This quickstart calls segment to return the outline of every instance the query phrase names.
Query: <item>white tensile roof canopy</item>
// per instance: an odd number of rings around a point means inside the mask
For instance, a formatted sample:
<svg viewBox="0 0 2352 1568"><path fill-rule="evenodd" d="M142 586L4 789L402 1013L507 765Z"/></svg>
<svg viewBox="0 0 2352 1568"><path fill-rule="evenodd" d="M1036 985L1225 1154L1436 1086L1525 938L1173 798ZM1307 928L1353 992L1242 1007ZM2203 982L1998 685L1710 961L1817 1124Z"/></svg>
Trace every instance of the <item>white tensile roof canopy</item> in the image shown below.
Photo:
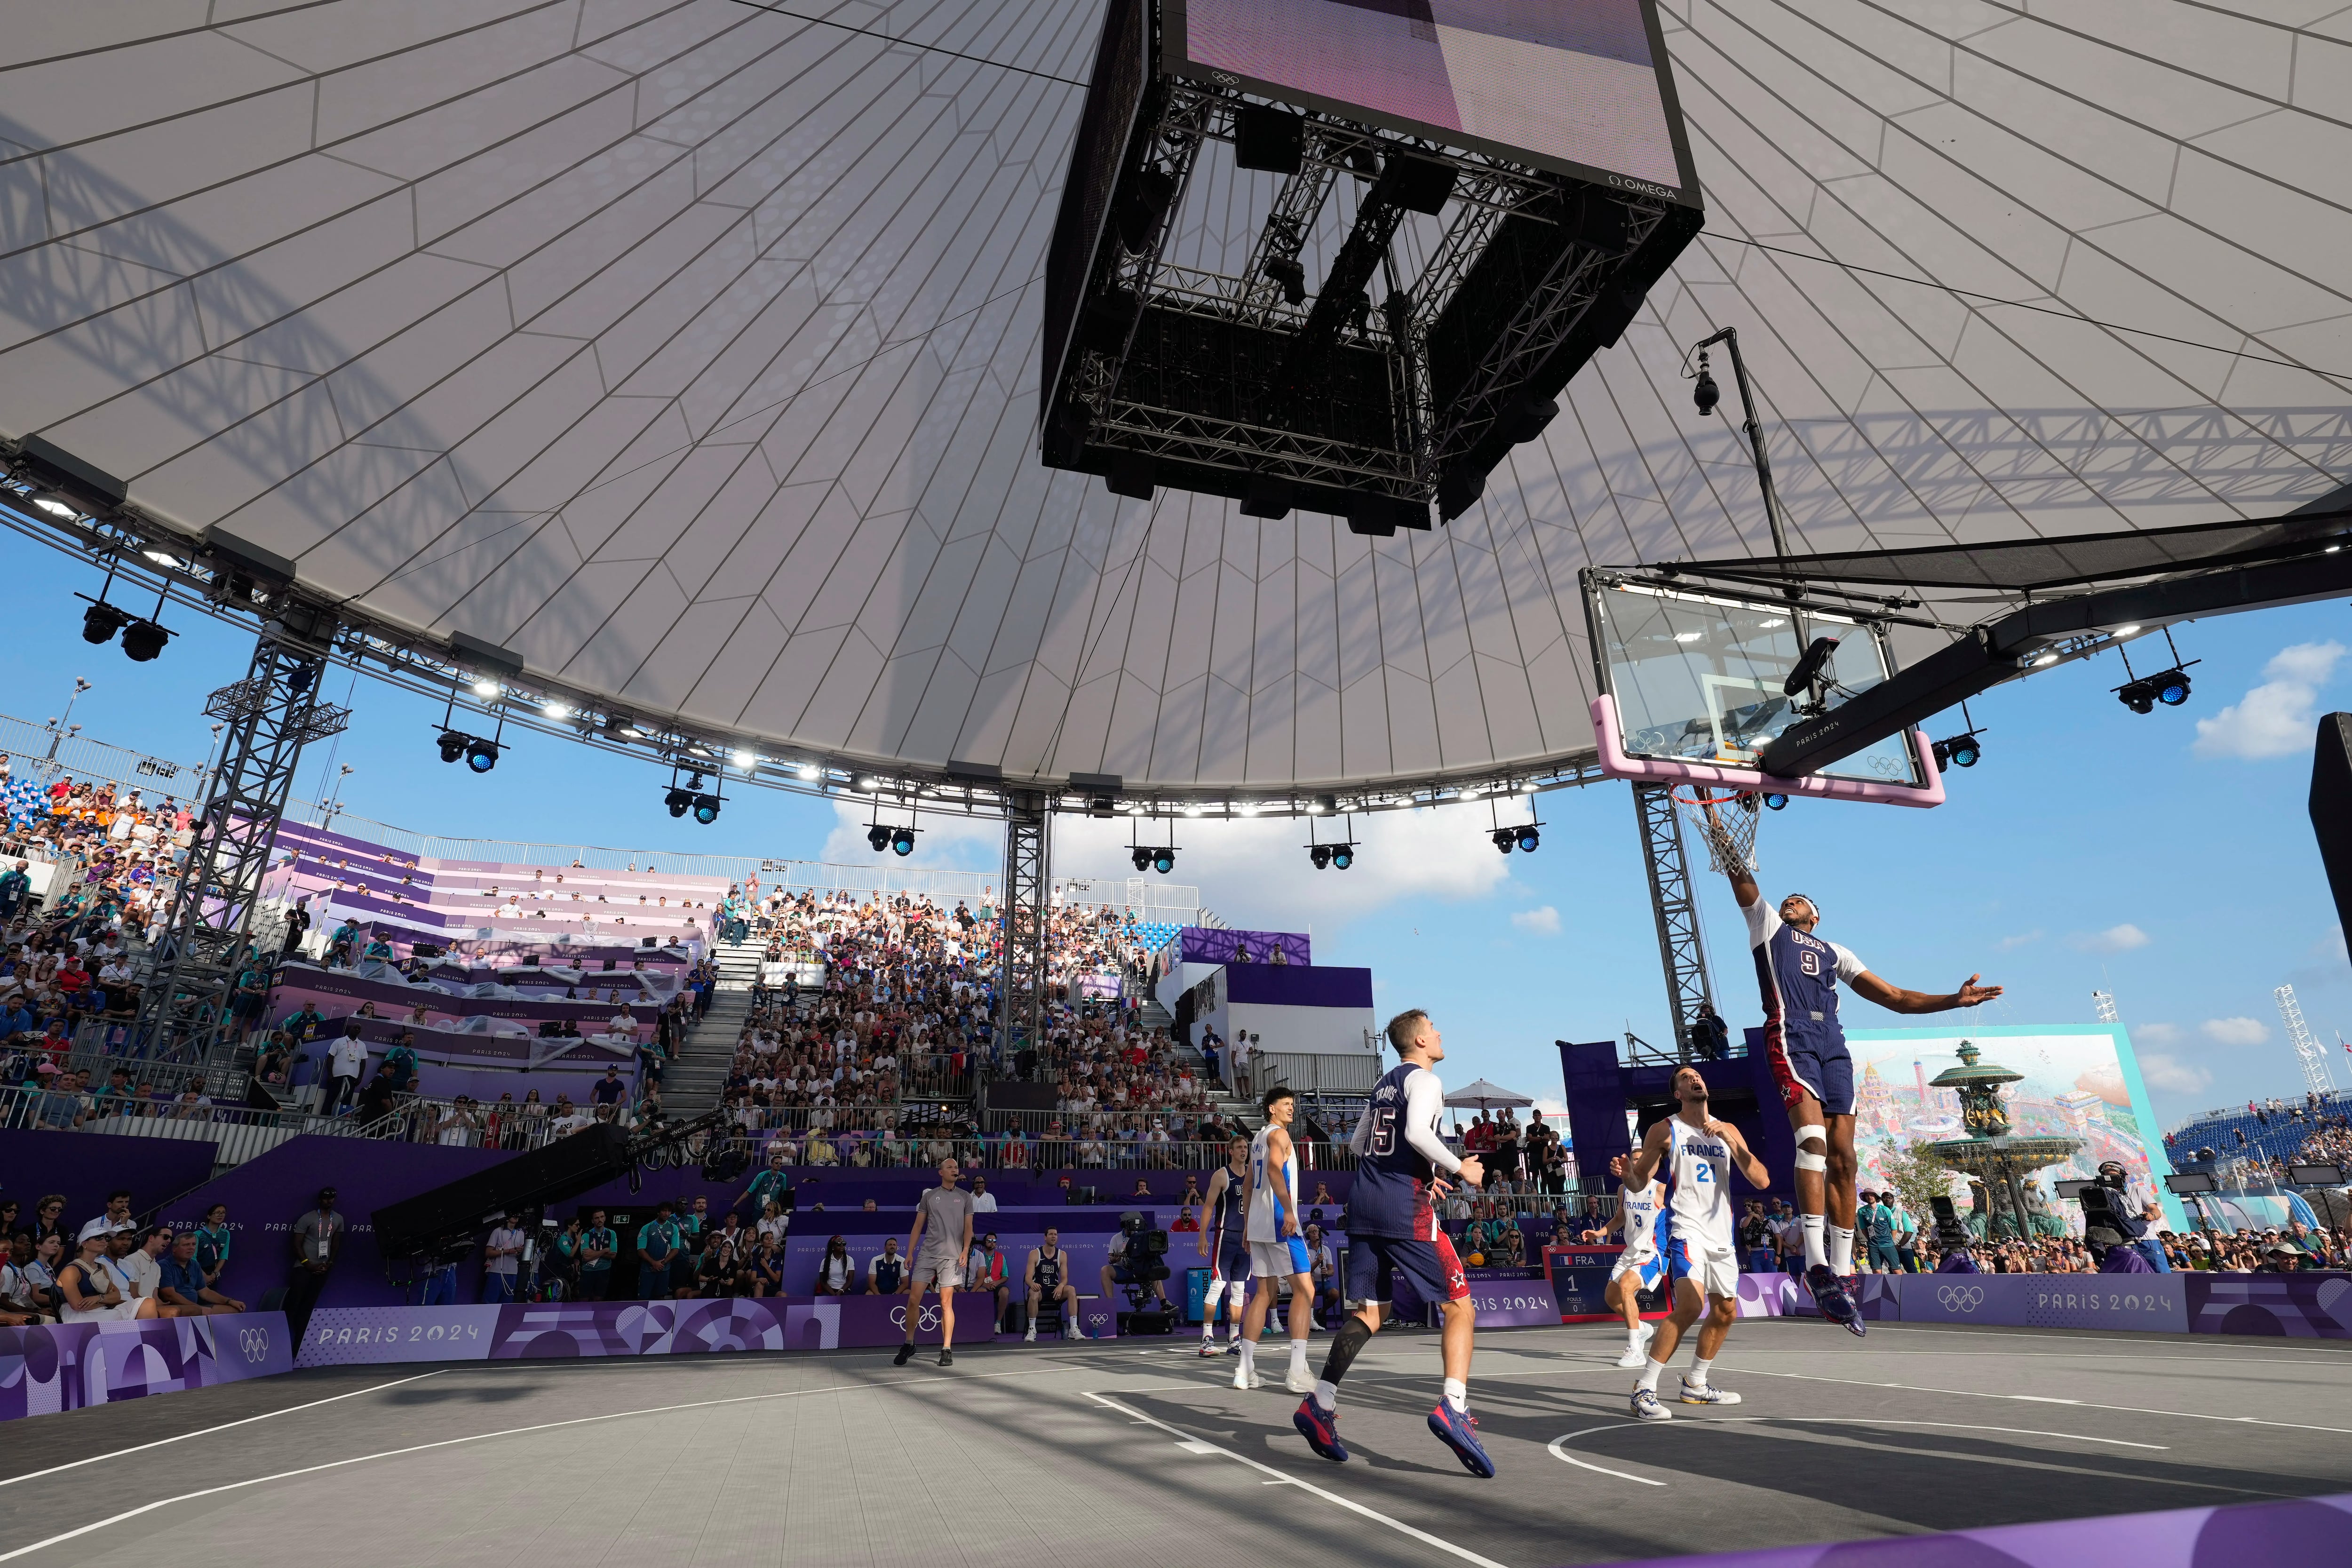
<svg viewBox="0 0 2352 1568"><path fill-rule="evenodd" d="M1593 677L1575 577L1583 565L1769 553L1754 478L1731 422L1692 413L1682 346L1734 324L1759 385L1794 550L1888 548L2268 517L2336 489L2352 472L2352 11L2082 0L2034 13L1968 0L1667 5L1663 16L1708 225L1619 343L1577 375L1544 436L1513 450L1472 510L1437 531L1368 540L1323 514L1248 520L1228 500L1165 490L1141 503L1037 460L1041 269L1100 21L1096 0L756 6L732 0L126 1L16 8L0 71L0 433L37 436L130 482L132 502L192 536L213 525L298 562L302 582L425 637L466 635L512 651L550 688L799 757L994 764L1014 778L1118 773L1130 792L1239 794L1529 774L1590 752ZM1213 260L1245 251L1277 179L1225 163L1196 175L1171 243ZM1306 271L1345 232L1328 213Z"/></svg>

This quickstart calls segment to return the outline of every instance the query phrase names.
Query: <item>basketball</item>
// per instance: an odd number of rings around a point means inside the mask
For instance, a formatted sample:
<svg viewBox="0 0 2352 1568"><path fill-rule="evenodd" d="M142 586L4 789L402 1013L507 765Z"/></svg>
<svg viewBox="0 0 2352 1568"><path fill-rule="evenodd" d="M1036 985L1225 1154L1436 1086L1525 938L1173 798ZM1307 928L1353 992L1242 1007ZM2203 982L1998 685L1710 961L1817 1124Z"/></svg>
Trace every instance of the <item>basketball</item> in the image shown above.
<svg viewBox="0 0 2352 1568"><path fill-rule="evenodd" d="M1466 1260L1469 1265L1475 1267L1484 1265L1486 1260L1482 1253L1473 1252Z"/></svg>

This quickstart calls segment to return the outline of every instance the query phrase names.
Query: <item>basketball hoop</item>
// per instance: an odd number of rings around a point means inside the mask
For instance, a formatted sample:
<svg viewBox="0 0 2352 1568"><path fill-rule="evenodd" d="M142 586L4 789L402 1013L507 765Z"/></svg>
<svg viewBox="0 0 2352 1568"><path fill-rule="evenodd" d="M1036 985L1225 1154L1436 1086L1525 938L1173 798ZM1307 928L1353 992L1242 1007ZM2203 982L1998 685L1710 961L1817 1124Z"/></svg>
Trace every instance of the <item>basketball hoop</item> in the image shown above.
<svg viewBox="0 0 2352 1568"><path fill-rule="evenodd" d="M1737 869L1752 873L1759 868L1753 850L1762 802L1759 794L1719 786L1676 784L1670 789L1670 797L1685 822L1706 846L1711 870L1727 874Z"/></svg>

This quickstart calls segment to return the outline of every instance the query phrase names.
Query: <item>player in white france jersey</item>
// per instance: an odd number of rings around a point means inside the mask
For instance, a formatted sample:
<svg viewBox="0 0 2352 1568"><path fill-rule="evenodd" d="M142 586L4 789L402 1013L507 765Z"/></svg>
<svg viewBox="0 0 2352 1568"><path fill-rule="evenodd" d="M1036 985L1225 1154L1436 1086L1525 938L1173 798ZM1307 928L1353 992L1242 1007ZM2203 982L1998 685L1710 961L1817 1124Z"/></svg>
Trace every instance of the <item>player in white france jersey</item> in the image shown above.
<svg viewBox="0 0 2352 1568"><path fill-rule="evenodd" d="M1654 1180L1640 1189L1620 1184L1620 1225L1623 1250L1613 1266L1603 1300L1622 1315L1628 1330L1628 1347L1616 1364L1622 1369L1637 1369L1645 1363L1646 1348L1656 1331L1643 1321L1639 1292L1655 1292L1664 1279L1665 1263L1661 1236L1664 1221L1662 1186ZM1621 1154L1611 1159L1610 1173L1622 1181L1630 1157Z"/></svg>
<svg viewBox="0 0 2352 1568"><path fill-rule="evenodd" d="M1233 1384L1239 1389L1260 1386L1255 1365L1255 1350L1278 1291L1286 1282L1290 1289L1289 1362L1285 1386L1294 1393L1311 1394L1316 1383L1306 1363L1315 1293L1311 1277L1313 1263L1305 1243L1297 1196L1298 1157L1287 1129L1296 1114L1296 1097L1286 1085L1267 1089L1261 1103L1268 1122L1252 1140L1244 1210L1251 1263L1250 1276L1255 1287L1244 1314L1240 1355Z"/></svg>
<svg viewBox="0 0 2352 1568"><path fill-rule="evenodd" d="M1707 1084L1696 1067L1685 1066L1674 1077L1677 1112L1652 1125L1624 1177L1629 1187L1646 1184L1663 1170L1664 1232L1663 1245L1674 1293L1671 1315L1659 1329L1630 1404L1637 1419L1660 1422L1670 1417L1656 1397L1657 1383L1679 1342L1706 1307L1708 1316L1697 1337L1696 1358L1682 1380L1680 1397L1685 1404L1737 1405L1739 1395L1710 1386L1708 1372L1736 1318L1738 1269L1729 1177L1734 1166L1759 1191L1769 1186L1769 1173L1732 1125L1709 1115Z"/></svg>

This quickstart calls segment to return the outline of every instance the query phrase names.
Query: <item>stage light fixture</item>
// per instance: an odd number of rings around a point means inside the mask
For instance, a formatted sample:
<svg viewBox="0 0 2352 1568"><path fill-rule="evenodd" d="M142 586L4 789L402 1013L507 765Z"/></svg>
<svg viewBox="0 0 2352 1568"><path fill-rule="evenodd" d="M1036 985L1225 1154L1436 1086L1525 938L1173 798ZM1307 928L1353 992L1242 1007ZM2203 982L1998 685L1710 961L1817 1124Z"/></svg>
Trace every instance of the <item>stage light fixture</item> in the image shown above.
<svg viewBox="0 0 2352 1568"><path fill-rule="evenodd" d="M1539 832L1534 826L1526 826L1517 830L1517 847L1523 852L1533 853L1539 846Z"/></svg>
<svg viewBox="0 0 2352 1568"><path fill-rule="evenodd" d="M890 847L892 834L888 827L877 824L870 826L867 836L869 845L874 852L880 853Z"/></svg>
<svg viewBox="0 0 2352 1568"><path fill-rule="evenodd" d="M172 633L151 620L132 619L125 626L121 635L121 645L125 655L134 662L147 662L157 658Z"/></svg>
<svg viewBox="0 0 2352 1568"><path fill-rule="evenodd" d="M496 681L487 679L481 679L473 683L472 689L476 697L487 699L499 695L499 687Z"/></svg>
<svg viewBox="0 0 2352 1568"><path fill-rule="evenodd" d="M52 494L42 493L34 495L32 504L51 515L69 520L78 519L81 514L79 510L70 503Z"/></svg>
<svg viewBox="0 0 2352 1568"><path fill-rule="evenodd" d="M1514 829L1498 827L1492 830L1490 837L1497 850L1504 855L1510 853L1516 842L1517 835Z"/></svg>
<svg viewBox="0 0 2352 1568"><path fill-rule="evenodd" d="M1175 862L1175 850L1171 847L1160 847L1154 852L1151 860L1151 866L1158 873L1165 875L1172 871Z"/></svg>
<svg viewBox="0 0 2352 1568"><path fill-rule="evenodd" d="M1265 275L1279 285L1286 301L1293 307L1303 303L1307 295L1303 265L1295 259L1276 258L1267 262L1264 268Z"/></svg>
<svg viewBox="0 0 2352 1568"><path fill-rule="evenodd" d="M82 636L85 641L93 645L102 645L110 641L131 618L129 614L110 604L101 601L91 604L85 613Z"/></svg>
<svg viewBox="0 0 2352 1568"><path fill-rule="evenodd" d="M1324 794L1315 797L1312 808L1317 815L1327 815L1334 813L1339 809L1335 795Z"/></svg>
<svg viewBox="0 0 2352 1568"><path fill-rule="evenodd" d="M487 773L497 765L501 747L493 741L478 738L471 738L465 749L465 759L469 769L477 773Z"/></svg>
<svg viewBox="0 0 2352 1568"><path fill-rule="evenodd" d="M719 815L721 804L719 798L712 795L703 794L693 796L693 815L698 823L707 826L714 822Z"/></svg>
<svg viewBox="0 0 2352 1568"><path fill-rule="evenodd" d="M472 737L453 730L441 731L438 740L438 747L441 759L446 764L455 763L465 753Z"/></svg>
<svg viewBox="0 0 2352 1568"><path fill-rule="evenodd" d="M1768 808L1776 811L1786 809L1789 800L1788 795L1777 793L1768 793L1762 796L1763 805Z"/></svg>
<svg viewBox="0 0 2352 1568"><path fill-rule="evenodd" d="M693 805L694 797L691 792L674 786L666 794L665 801L667 809L672 817L682 817Z"/></svg>
<svg viewBox="0 0 2352 1568"><path fill-rule="evenodd" d="M902 857L909 855L915 847L917 829L910 826L900 826L890 836L890 847L896 854Z"/></svg>
<svg viewBox="0 0 2352 1568"><path fill-rule="evenodd" d="M2190 694L2190 681L2184 669L2175 668L2148 678L2148 683L2153 688L2158 700L2168 706L2179 706L2186 702Z"/></svg>
<svg viewBox="0 0 2352 1568"><path fill-rule="evenodd" d="M1318 844L1309 847L1310 859L1314 868L1318 870L1326 868L1331 860L1332 851L1331 847Z"/></svg>
<svg viewBox="0 0 2352 1568"><path fill-rule="evenodd" d="M747 750L737 749L731 753L732 764L740 772L748 773L757 766L759 761L756 754Z"/></svg>
<svg viewBox="0 0 2352 1568"><path fill-rule="evenodd" d="M1331 863L1334 868L1344 870L1349 868L1352 864L1352 853L1353 846L1349 843L1331 847Z"/></svg>
<svg viewBox="0 0 2352 1568"><path fill-rule="evenodd" d="M822 778L822 769L812 763L803 763L796 772L801 782L814 783Z"/></svg>
<svg viewBox="0 0 2352 1568"><path fill-rule="evenodd" d="M1976 733L1971 731L1932 743L1932 753L1938 768L1957 767L1972 768L1981 757L1981 748Z"/></svg>
<svg viewBox="0 0 2352 1568"><path fill-rule="evenodd" d="M572 717L574 710L569 705L558 700L550 700L543 706L543 711L546 717L552 721L562 721Z"/></svg>
<svg viewBox="0 0 2352 1568"><path fill-rule="evenodd" d="M1131 850L1131 864L1136 871L1140 872L1150 868L1152 858L1152 851L1145 847L1138 847Z"/></svg>

